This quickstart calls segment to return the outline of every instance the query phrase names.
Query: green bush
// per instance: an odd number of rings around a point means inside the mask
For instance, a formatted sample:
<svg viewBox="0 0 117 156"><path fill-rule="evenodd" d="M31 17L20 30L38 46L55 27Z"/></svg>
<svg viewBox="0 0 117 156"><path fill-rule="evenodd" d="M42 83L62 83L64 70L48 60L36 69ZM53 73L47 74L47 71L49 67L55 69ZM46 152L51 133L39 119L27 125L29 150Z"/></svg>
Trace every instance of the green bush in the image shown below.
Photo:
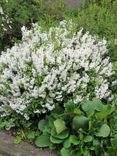
<svg viewBox="0 0 117 156"><path fill-rule="evenodd" d="M1 22L0 29L0 49L2 50L9 45L11 46L14 42L16 39L20 39L21 37L21 30L20 30L23 25L29 25L31 22L32 12L33 14L32 7L32 0L17 0L19 1L14 0L10 0L6 1L2 0L0 2L1 7L3 11L0 22Z"/></svg>
<svg viewBox="0 0 117 156"><path fill-rule="evenodd" d="M77 23L78 23L78 27L82 27L87 31L91 32L93 34L98 34L102 39L103 37L106 38L109 42L109 49L111 58L113 61L117 61L117 43L114 42L117 42L117 41L114 40L117 39L117 4L117 0L113 0L111 3L110 0L101 0L101 1L97 3L96 0L92 1L94 2L90 2L90 4L86 6L86 5L81 7L80 10L76 11L74 16Z"/></svg>
<svg viewBox="0 0 117 156"><path fill-rule="evenodd" d="M44 27L45 26L48 27L54 23L63 19L65 7L61 0L50 1L50 0L8 0L9 1L1 0L0 3L0 45L0 50L3 50L8 47L13 45L17 40L21 39L21 27L24 25L30 28L32 23L39 21L40 25L42 22Z"/></svg>
<svg viewBox="0 0 117 156"><path fill-rule="evenodd" d="M31 23L39 21L40 25L41 25L46 29L53 25L58 24L61 20L66 19L72 18L73 19L78 23L78 28L83 27L86 31L90 31L93 34L98 34L101 38L105 37L109 42L109 48L111 59L116 62L117 58L116 52L117 50L117 44L115 44L115 39L117 39L117 11L116 13L117 7L117 0L113 0L111 3L110 0L103 0L99 1L95 0L91 0L89 4L87 5L83 5L80 9L76 9L65 7L65 6L62 0L57 0L53 1L47 0L20 0L18 1L10 0L7 2L3 0L1 2L0 0L0 5L2 6L4 13L5 17L6 15L12 23L10 23L10 28L6 21L8 20L0 20L0 48L1 50L5 49L5 47L11 46L18 40L16 39L21 39L21 27L24 25L28 27L29 28L31 27ZM5 32L3 29L2 23L5 27Z"/></svg>

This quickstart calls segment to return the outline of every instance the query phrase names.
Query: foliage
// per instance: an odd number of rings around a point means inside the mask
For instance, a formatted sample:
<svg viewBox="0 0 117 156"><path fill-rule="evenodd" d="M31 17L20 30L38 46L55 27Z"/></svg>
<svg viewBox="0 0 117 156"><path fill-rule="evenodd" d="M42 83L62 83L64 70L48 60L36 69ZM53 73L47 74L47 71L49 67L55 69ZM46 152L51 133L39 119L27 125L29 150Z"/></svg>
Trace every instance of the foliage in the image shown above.
<svg viewBox="0 0 117 156"><path fill-rule="evenodd" d="M19 39L21 38L21 30L20 30L23 25L30 25L31 21L32 23L31 19L33 11L32 4L33 1L31 0L17 0L19 1L13 0L1 0L0 3L0 9L2 10L1 14L0 27L0 48L1 50L5 48L5 46L12 45L16 40L16 38Z"/></svg>
<svg viewBox="0 0 117 156"><path fill-rule="evenodd" d="M78 23L78 27L82 27L87 31L91 32L93 34L98 34L101 38L105 37L108 40L109 44L109 49L111 58L113 61L117 61L117 25L117 20L116 22L117 16L117 0L114 0L110 2L110 0L102 0L97 2L97 0L91 0L91 1L89 4L89 5L82 7L77 11L76 10L74 17L77 19L75 19Z"/></svg>
<svg viewBox="0 0 117 156"><path fill-rule="evenodd" d="M80 105L78 106L72 102L70 101L64 104L65 108L61 114L58 109L63 109L58 106L51 114L46 116L46 118L40 121L39 120L39 124L38 128L41 133L38 137L37 135L35 142L36 146L41 147L45 147L45 146L53 149L60 148L61 148L60 152L62 156L85 156L96 155L94 156L102 155L100 156L107 155L113 155L113 154L117 149L115 145L113 147L113 141L117 140L116 139L116 134L117 136L116 129L112 126L115 124L114 122L116 115L116 106L114 105L107 105L103 104L100 100L96 99L91 100L93 101L82 101ZM60 127L63 127L62 131L58 132ZM42 140L41 142L40 140L40 136ZM43 128L39 127L43 126ZM45 142L45 138L47 139ZM49 142L49 144L46 143ZM56 126L55 124L56 121Z"/></svg>
<svg viewBox="0 0 117 156"><path fill-rule="evenodd" d="M8 47L11 46L20 39L21 39L21 27L24 25L30 28L32 23L39 21L39 23L43 25L46 29L47 26L47 28L49 27L58 21L62 20L64 16L64 12L67 12L67 8L66 10L64 4L62 1L63 0L55 0L53 1L47 0L6 0L1 0L0 3L0 50L3 50Z"/></svg>
<svg viewBox="0 0 117 156"><path fill-rule="evenodd" d="M117 146L117 106L115 105L117 97L116 93L117 89L117 57L116 53L117 49L117 11L117 0L90 0L91 3L82 5L79 9L72 9L65 6L62 0L17 0L0 0L0 51L11 46L16 42L19 42L9 49L0 56L0 129L12 130L12 135L15 131L16 137L13 144L19 144L22 140L27 139L38 147L44 148L46 147L54 150L59 149L61 156L116 156ZM41 26L40 28L37 24L31 24L38 21ZM113 64L113 66L110 62L110 57ZM100 39L95 36L93 35L98 35ZM108 49L110 56L108 58ZM32 30L27 30L32 27Z"/></svg>
<svg viewBox="0 0 117 156"><path fill-rule="evenodd" d="M29 132L28 136L30 136L29 140L34 143L38 147L49 147L49 148L54 150L56 149L60 149L60 152L61 156L94 156L92 155L99 156L97 155L104 156L114 156L114 153L116 153L117 149L116 143L117 139L117 122L116 118L117 114L117 106L113 104L111 105L106 105L102 103L99 99L94 99L91 101L82 101L78 106L72 101L71 100L64 104L65 108L64 110L61 106L56 106L56 108L48 115L43 119L39 121L38 126L38 130Z"/></svg>
<svg viewBox="0 0 117 156"><path fill-rule="evenodd" d="M117 23L116 21L117 17L116 6L117 0L114 0L110 2L110 0L103 0L99 1L95 0L91 0L89 4L88 5L84 5L78 9L69 8L65 6L62 0L56 0L52 1L48 0L21 0L17 1L11 0L6 1L4 0L0 0L0 4L4 13L1 17L0 24L0 49L2 50L8 47L8 46L12 46L17 40L21 39L21 27L24 25L28 27L29 28L31 27L31 23L39 21L39 24L42 25L43 29L49 29L51 26L56 25L62 20L67 19L74 19L78 25L77 27L78 29L82 27L87 31L88 31L93 34L99 35L102 39L104 37L108 40L109 44L109 53L113 62L117 60L116 54L117 48L116 38L117 40Z"/></svg>

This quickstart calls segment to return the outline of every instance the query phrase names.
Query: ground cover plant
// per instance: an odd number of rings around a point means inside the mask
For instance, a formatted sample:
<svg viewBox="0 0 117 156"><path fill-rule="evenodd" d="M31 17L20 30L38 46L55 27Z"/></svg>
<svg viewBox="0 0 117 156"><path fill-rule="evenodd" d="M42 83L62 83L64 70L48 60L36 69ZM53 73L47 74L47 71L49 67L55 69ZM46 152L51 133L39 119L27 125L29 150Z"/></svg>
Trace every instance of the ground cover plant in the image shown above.
<svg viewBox="0 0 117 156"><path fill-rule="evenodd" d="M116 117L117 113L117 108L116 104L117 100L117 88L116 55L116 31L117 25L116 20L116 0L112 1L94 1L90 2L90 5L84 5L77 10L65 10L63 3L56 2L51 5L50 1L30 1L30 5L25 1L16 1L18 2L12 1L0 1L3 7L0 12L3 16L4 22L7 22L6 18L8 18L9 24L7 30L2 24L1 35L2 43L5 40L3 36L9 33L9 29L14 30L14 24L17 24L16 33L12 34L9 43L2 44L2 49L11 45L15 41L11 40L15 37L17 42L12 47L1 53L0 60L0 128L9 130L17 135L17 136L13 143L18 144L23 140L27 139L33 144L41 148L48 148L60 151L59 155L64 156L98 156L99 154L102 156L116 156L117 146L116 147L117 137L117 121ZM20 8L17 11L22 14L20 17L14 16L13 9L18 3ZM20 35L19 39L23 39L18 41L17 31ZM38 21L39 19L39 25L36 23L31 23ZM24 9L29 6L28 10ZM11 7L9 2L12 2ZM21 33L19 30L21 27Z"/></svg>

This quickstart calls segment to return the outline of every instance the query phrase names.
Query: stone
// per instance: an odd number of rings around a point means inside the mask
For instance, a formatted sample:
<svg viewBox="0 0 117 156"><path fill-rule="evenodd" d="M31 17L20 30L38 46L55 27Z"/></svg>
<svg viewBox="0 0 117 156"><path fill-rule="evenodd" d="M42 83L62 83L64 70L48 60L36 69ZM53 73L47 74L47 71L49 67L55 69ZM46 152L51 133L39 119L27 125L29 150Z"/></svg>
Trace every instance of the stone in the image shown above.
<svg viewBox="0 0 117 156"><path fill-rule="evenodd" d="M5 132L4 134L4 132L0 132L0 156L58 156L57 153L51 151L47 149L42 149L36 148L33 144L32 146L29 142L28 144L28 141L25 141L20 144L16 145L13 144L14 137L9 134Z"/></svg>

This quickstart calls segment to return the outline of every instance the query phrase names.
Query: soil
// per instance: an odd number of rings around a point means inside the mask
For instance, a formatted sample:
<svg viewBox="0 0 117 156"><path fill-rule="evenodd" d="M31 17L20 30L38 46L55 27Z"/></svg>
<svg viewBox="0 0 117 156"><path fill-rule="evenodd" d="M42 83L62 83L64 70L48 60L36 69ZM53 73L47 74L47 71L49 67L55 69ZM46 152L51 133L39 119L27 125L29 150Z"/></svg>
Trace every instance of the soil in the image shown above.
<svg viewBox="0 0 117 156"><path fill-rule="evenodd" d="M4 132L0 132L0 156L58 156L57 151L55 152L53 152L48 149L41 149L37 148L29 143L24 141L25 142L23 142L20 144L16 145L13 143L14 137L12 136L8 133Z"/></svg>

